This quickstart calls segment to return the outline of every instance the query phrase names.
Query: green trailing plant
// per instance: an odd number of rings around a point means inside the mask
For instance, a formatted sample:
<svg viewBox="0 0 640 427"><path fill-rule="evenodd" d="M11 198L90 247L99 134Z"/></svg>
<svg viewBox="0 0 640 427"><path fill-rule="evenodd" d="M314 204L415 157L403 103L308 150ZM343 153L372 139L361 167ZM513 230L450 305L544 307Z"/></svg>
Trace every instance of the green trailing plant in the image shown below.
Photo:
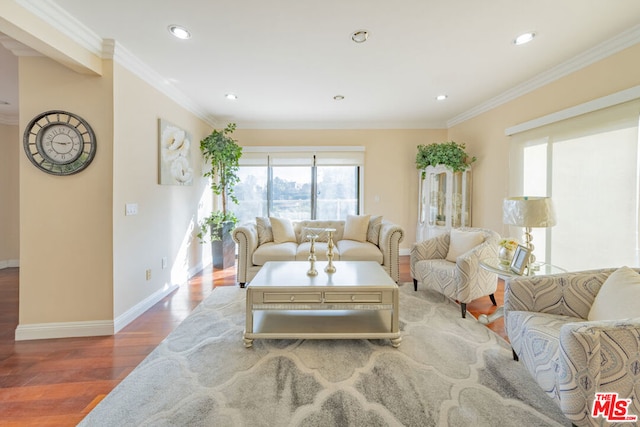
<svg viewBox="0 0 640 427"><path fill-rule="evenodd" d="M416 156L416 165L417 169L423 169L429 166L436 166L441 164L449 167L455 172L460 172L466 170L476 159L476 157L470 157L465 150L466 148L464 143L459 144L453 141L442 143L434 143L427 145L417 145L418 152Z"/></svg>
<svg viewBox="0 0 640 427"><path fill-rule="evenodd" d="M211 188L215 195L221 196L222 210L213 213L208 217L202 220L200 224L201 232L197 235L201 240L207 240L203 237L210 234L212 240L219 240L220 236L216 236L215 231L220 229L223 222L232 221L234 227L237 222L236 216L228 210L229 200L238 203L234 193L234 187L240 180L238 175L239 165L239 160L242 154L242 149L230 135L236 130L236 123L229 123L224 130L214 130L206 137L200 141L200 149L203 154L205 162L211 164L211 169L204 173L204 177L211 177Z"/></svg>
<svg viewBox="0 0 640 427"><path fill-rule="evenodd" d="M238 219L232 212L223 213L222 211L214 211L200 222L200 231L197 236L202 244L208 241L218 241L222 240L222 235L223 223L227 222L231 222L231 230L236 226Z"/></svg>

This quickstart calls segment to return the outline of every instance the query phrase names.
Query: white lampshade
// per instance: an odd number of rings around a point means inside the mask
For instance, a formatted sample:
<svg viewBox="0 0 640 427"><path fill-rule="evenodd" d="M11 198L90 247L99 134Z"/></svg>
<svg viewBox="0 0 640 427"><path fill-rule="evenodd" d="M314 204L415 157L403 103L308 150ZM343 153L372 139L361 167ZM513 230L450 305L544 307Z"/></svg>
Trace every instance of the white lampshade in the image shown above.
<svg viewBox="0 0 640 427"><path fill-rule="evenodd" d="M556 225L556 217L551 198L547 197L532 197L525 196L521 197L515 197L505 198L503 202L503 223L516 226L537 228L538 227L551 227Z"/></svg>

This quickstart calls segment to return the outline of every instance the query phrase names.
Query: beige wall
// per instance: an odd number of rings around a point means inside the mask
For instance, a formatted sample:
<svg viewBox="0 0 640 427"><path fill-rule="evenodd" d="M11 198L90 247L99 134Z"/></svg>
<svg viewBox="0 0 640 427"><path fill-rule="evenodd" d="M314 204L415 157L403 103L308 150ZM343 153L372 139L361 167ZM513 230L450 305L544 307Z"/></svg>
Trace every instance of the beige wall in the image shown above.
<svg viewBox="0 0 640 427"><path fill-rule="evenodd" d="M640 43L551 83L541 88L449 129L449 139L467 143L468 151L479 158L473 169L474 188L473 201L473 225L489 227L505 235L509 234L508 228L502 224L502 201L504 197L511 196L508 192L509 163L508 158L510 138L504 134L506 128L635 86L640 84Z"/></svg>
<svg viewBox="0 0 640 427"><path fill-rule="evenodd" d="M202 254L204 247L195 238L199 208L201 204L200 215L210 205L211 194L207 182L202 177L202 157L199 151L199 141L211 131L211 127L195 117L121 66L115 66L114 91L114 174L113 205L114 313L116 318L141 301L171 285L184 283L189 275L202 268ZM185 130L191 135L191 159L195 178L192 186L171 186L158 184L158 118L164 119ZM138 203L138 214L134 216L124 216L126 203ZM151 269L151 280L146 280L145 271ZM167 257L167 268L162 268L162 257Z"/></svg>
<svg viewBox="0 0 640 427"><path fill-rule="evenodd" d="M52 109L64 109L82 116L93 127L97 140L96 157L87 169L75 175L60 177L47 174L36 169L25 156L20 156L20 201L23 209L21 218L20 327L36 324L66 322L113 321L146 300L186 281L188 277L203 266L203 247L195 238L197 222L211 202L208 184L203 178L198 142L210 131L210 127L125 69L109 60L104 60L102 77L91 77L78 74L46 58L20 58L20 130L38 113ZM162 186L158 184L158 118L163 118L187 130L192 136L191 158L195 175L193 186ZM138 215L125 216L125 203L138 203ZM167 268L162 267L162 257L167 257ZM148 281L145 273L149 268L152 275Z"/></svg>
<svg viewBox="0 0 640 427"><path fill-rule="evenodd" d="M0 124L0 149L2 153L0 157L0 268L11 266L17 266L19 258L19 235L18 231L19 223L19 182L18 159L22 152L22 146L18 126Z"/></svg>
<svg viewBox="0 0 640 427"><path fill-rule="evenodd" d="M34 116L48 110L61 109L81 115L92 126L97 138L97 151L94 159L87 169L77 174L68 176L55 176L42 172L31 164L26 156L19 156L20 178L20 298L19 317L20 325L113 319L112 221L113 141L112 126L113 114L111 70L107 66L103 77L81 75L45 57L21 57L19 61L20 133Z"/></svg>
<svg viewBox="0 0 640 427"><path fill-rule="evenodd" d="M415 240L417 217L418 174L415 165L416 148L420 144L446 141L446 129L436 130L249 130L239 129L233 134L241 146L275 146L279 145L308 146L365 146L364 193L364 213L379 214L403 227L405 231L405 237L400 248L409 249Z"/></svg>

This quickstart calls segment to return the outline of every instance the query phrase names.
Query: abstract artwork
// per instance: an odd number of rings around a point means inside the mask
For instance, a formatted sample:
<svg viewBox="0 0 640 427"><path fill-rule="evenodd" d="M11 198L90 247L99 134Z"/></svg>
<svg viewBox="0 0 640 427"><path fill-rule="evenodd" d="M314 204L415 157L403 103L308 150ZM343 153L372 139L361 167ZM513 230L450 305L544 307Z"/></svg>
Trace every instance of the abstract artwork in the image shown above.
<svg viewBox="0 0 640 427"><path fill-rule="evenodd" d="M191 165L190 144L190 135L184 130L174 125L163 119L159 119L159 183L162 185L191 185L193 178L193 169Z"/></svg>

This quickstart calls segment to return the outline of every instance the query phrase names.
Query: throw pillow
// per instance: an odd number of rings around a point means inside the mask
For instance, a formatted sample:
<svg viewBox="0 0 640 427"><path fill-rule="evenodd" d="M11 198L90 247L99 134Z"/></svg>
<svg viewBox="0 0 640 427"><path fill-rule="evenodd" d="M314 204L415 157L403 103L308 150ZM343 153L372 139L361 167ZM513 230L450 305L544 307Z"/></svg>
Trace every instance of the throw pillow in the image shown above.
<svg viewBox="0 0 640 427"><path fill-rule="evenodd" d="M302 229L301 238L302 242L311 241L307 236L313 234L317 235L316 242L328 242L328 233L325 228L321 228L303 227Z"/></svg>
<svg viewBox="0 0 640 427"><path fill-rule="evenodd" d="M271 224L268 217L256 217L257 232L258 236L258 241L259 245L269 242L273 242L273 234Z"/></svg>
<svg viewBox="0 0 640 427"><path fill-rule="evenodd" d="M346 221L343 235L343 239L348 240L352 240L360 242L365 242L367 237L367 232L369 224L370 215L348 215Z"/></svg>
<svg viewBox="0 0 640 427"><path fill-rule="evenodd" d="M446 258L447 261L456 262L456 258L484 242L484 234L479 231L467 231L455 229L452 229L450 233L450 240L449 249Z"/></svg>
<svg viewBox="0 0 640 427"><path fill-rule="evenodd" d="M382 216L371 216L369 222L367 233L367 241L373 244L378 245L379 243L379 239L380 231L382 223Z"/></svg>
<svg viewBox="0 0 640 427"><path fill-rule="evenodd" d="M607 320L617 320L631 318L640 317L640 307L634 303L640 300L640 274L630 268L625 266L618 269L610 275L601 287L596 297L588 315L588 321Z"/></svg>
<svg viewBox="0 0 640 427"><path fill-rule="evenodd" d="M273 235L273 242L278 243L292 242L297 243L297 242L293 226L290 220L285 218L281 218L269 217L272 229Z"/></svg>

